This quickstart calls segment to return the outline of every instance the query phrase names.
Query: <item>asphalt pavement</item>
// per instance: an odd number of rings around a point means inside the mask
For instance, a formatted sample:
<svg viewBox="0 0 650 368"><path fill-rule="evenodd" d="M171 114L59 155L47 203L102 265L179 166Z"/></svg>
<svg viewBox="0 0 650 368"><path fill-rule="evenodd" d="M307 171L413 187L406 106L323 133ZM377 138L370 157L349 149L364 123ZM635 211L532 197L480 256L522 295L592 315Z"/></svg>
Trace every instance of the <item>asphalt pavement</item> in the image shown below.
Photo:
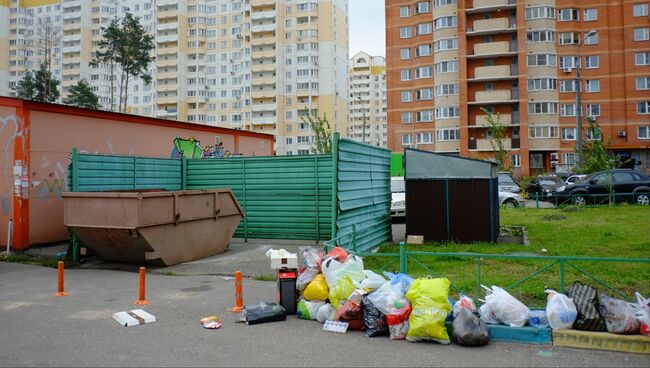
<svg viewBox="0 0 650 368"><path fill-rule="evenodd" d="M122 327L111 318L113 313L138 308L132 304L137 297L138 276L135 272L97 269L69 269L65 274L66 297L53 297L56 287L56 269L0 262L0 366L311 366L473 366L477 367L504 366L587 366L650 366L650 356L541 346L492 343L482 348L465 348L455 345L444 346L433 343L412 343L380 337L367 339L361 332L338 334L322 331L322 325L313 321L302 321L291 315L287 321L251 326L237 322L239 316L225 310L234 304L234 281L229 277L204 275L186 276L169 276L151 273L147 277L147 298L151 303L142 308L157 317L156 323L133 327ZM276 283L244 279L244 303L274 301L276 297ZM199 322L200 317L215 314L223 318L224 323L220 330L204 330Z"/></svg>

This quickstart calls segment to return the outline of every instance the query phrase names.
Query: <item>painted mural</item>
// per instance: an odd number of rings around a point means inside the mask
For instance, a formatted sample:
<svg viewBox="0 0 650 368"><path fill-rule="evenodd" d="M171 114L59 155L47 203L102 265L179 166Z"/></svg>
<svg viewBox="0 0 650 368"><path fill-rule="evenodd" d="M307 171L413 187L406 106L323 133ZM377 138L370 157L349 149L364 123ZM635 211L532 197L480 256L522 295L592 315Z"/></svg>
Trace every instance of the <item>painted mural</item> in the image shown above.
<svg viewBox="0 0 650 368"><path fill-rule="evenodd" d="M178 159L182 158L191 159L220 158L228 158L232 156L231 151L226 149L217 136L215 146L208 146L202 147L199 141L192 137L185 139L176 137L173 142L174 147L170 158Z"/></svg>

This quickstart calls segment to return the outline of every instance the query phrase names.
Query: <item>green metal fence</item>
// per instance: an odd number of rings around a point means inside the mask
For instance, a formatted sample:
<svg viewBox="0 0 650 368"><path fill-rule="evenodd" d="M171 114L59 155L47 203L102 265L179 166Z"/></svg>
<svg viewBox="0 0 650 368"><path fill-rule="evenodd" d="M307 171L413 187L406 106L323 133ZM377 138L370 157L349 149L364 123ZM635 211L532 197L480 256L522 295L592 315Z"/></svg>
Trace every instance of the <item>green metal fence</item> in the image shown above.
<svg viewBox="0 0 650 368"><path fill-rule="evenodd" d="M536 192L532 197L536 202L536 207L540 209L540 202L549 202L556 206L564 206L568 205L587 206L614 205L626 203L628 204L649 205L650 203L650 192L644 191L632 193L617 193L615 190L610 193L591 194L579 193L560 197L556 195L547 196Z"/></svg>

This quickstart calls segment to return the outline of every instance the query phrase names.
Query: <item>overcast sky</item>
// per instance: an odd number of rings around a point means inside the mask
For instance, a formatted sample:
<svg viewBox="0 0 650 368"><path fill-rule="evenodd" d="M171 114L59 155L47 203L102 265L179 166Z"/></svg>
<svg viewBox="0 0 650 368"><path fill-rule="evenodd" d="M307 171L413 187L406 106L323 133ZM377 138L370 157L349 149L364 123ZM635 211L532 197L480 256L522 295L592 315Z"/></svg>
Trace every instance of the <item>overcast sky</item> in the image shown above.
<svg viewBox="0 0 650 368"><path fill-rule="evenodd" d="M384 6L384 0L349 0L349 7L350 48L350 57L363 50L373 56L381 55L385 57L385 29Z"/></svg>

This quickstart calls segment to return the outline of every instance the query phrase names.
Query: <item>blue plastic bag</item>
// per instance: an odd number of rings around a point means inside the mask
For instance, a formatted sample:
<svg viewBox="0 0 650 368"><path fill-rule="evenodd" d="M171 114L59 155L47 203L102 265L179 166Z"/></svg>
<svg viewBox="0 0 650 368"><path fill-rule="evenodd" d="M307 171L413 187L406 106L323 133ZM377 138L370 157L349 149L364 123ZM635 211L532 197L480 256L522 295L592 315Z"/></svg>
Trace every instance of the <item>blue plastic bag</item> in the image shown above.
<svg viewBox="0 0 650 368"><path fill-rule="evenodd" d="M390 281L392 287L395 288L403 294L406 294L414 280L413 278L408 275L403 273L399 273L395 274L388 272L384 271L383 273Z"/></svg>

